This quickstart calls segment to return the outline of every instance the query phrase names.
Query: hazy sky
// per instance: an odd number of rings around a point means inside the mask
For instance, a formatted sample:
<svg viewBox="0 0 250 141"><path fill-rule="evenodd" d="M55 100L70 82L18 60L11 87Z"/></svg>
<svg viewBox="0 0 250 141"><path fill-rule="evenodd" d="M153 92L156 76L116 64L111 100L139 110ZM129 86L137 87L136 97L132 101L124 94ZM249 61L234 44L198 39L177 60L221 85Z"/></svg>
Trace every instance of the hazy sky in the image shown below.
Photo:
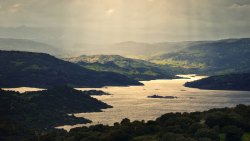
<svg viewBox="0 0 250 141"><path fill-rule="evenodd" d="M235 37L250 37L250 0L0 0L0 27L28 26L37 27L59 27L63 32L65 38L70 40L75 39L90 43L101 42L115 42L131 40L135 41L148 42L191 40L217 39Z"/></svg>

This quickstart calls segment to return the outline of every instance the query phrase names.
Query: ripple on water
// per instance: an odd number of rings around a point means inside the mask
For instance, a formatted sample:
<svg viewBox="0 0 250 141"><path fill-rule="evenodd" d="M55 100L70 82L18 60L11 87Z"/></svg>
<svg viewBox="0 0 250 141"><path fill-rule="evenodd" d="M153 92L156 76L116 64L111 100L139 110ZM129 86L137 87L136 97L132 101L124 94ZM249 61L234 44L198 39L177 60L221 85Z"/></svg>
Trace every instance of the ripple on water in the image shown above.
<svg viewBox="0 0 250 141"><path fill-rule="evenodd" d="M86 126L99 123L104 124L113 125L113 123L118 122L125 118L129 118L131 120L153 120L165 113L174 112L185 112L202 111L207 110L212 108L229 107L234 106L238 104L250 104L250 92L244 91L234 91L212 90L203 90L192 88L188 88L183 86L185 82L197 80L205 77L206 76L184 75L179 75L186 78L184 79L162 80L141 81L145 86L114 87L96 88L96 90L102 90L113 95L92 96L114 107L109 109L104 109L103 112L85 113L81 113L75 114L75 116L90 119L93 121L91 124L80 124L72 126L66 126L58 127L67 130L75 127ZM12 90L21 92L30 91L38 91L44 89L25 87L21 87L19 88L3 88L6 90ZM166 99L150 98L146 97L154 94L164 96L174 96L179 97L176 99ZM89 90L94 88L76 88L82 90Z"/></svg>
<svg viewBox="0 0 250 141"><path fill-rule="evenodd" d="M112 125L116 122L120 122L123 118L128 118L131 120L153 120L165 113L172 112L185 112L202 111L207 110L212 108L229 107L234 106L238 104L250 104L250 96L249 92L241 91L233 91L211 90L203 90L192 88L187 88L182 85L186 82L204 78L204 76L183 75L181 76L189 78L191 79L156 80L148 81L140 81L145 85L143 86L117 87L111 87L99 88L96 90L101 90L110 93L114 95L105 96L93 96L96 98L108 104L113 106L113 108L103 110L104 112L85 113L81 113L75 114L75 116L87 118L92 120L93 122L86 125L98 124L98 123ZM155 94L165 96L177 96L177 99L167 99L147 98L147 96ZM68 130L73 127L86 126L81 124L73 126L63 126L64 129ZM76 88L82 90L88 90L94 88Z"/></svg>

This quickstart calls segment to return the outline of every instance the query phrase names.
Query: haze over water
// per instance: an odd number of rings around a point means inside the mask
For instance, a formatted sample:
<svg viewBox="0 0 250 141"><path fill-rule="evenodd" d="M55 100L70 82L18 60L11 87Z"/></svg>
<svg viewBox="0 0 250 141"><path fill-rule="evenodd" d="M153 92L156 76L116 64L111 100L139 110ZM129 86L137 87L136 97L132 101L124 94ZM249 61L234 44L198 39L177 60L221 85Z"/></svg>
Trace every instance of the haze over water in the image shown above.
<svg viewBox="0 0 250 141"><path fill-rule="evenodd" d="M184 75L185 77L189 77L190 79L157 80L147 81L141 81L145 86L114 87L96 88L96 90L102 90L113 95L95 96L94 97L108 104L113 106L113 108L102 110L105 112L84 113L74 114L78 117L83 117L94 121L90 124L80 124L73 126L63 126L64 129L68 130L74 127L97 124L104 124L113 125L113 123L118 122L125 118L129 118L131 121L138 120L153 120L162 115L166 113L173 112L187 112L202 111L214 108L225 107L230 107L234 106L238 104L250 104L250 96L249 92L245 91L235 91L213 90L203 90L192 88L188 88L183 86L185 82L200 79L205 76ZM151 98L146 97L154 94L162 96L177 96L177 99ZM89 90L94 88L77 88L80 90Z"/></svg>

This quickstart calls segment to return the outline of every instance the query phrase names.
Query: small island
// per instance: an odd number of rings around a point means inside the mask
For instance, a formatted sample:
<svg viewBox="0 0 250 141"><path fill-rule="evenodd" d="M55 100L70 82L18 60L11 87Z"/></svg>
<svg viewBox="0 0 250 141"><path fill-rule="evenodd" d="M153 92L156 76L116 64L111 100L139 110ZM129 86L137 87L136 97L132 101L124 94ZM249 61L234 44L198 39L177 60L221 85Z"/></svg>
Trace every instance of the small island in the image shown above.
<svg viewBox="0 0 250 141"><path fill-rule="evenodd" d="M177 99L179 97L173 96L166 96L154 95L150 95L152 96L148 96L148 98L159 98L172 99Z"/></svg>
<svg viewBox="0 0 250 141"><path fill-rule="evenodd" d="M93 96L97 96L108 95L112 95L109 93L105 92L101 90L84 90L86 91L82 91L82 93L88 95Z"/></svg>

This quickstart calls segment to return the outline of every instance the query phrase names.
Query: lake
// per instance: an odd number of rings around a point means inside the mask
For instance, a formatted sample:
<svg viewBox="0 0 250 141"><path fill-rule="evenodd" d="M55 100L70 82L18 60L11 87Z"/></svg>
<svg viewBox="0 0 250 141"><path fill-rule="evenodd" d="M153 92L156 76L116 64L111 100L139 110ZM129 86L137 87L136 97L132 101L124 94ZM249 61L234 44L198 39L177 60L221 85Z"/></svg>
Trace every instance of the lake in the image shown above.
<svg viewBox="0 0 250 141"><path fill-rule="evenodd" d="M202 111L207 110L213 108L228 107L232 107L238 104L246 104L250 105L250 92L246 91L235 91L213 90L202 90L193 88L189 88L182 86L187 82L197 80L205 77L206 76L186 75L179 75L186 78L181 79L141 81L145 86L112 87L96 88L75 88L81 90L102 90L113 95L92 96L108 104L113 106L113 108L105 109L102 112L84 113L73 114L78 117L83 117L92 120L93 122L89 124L80 124L72 126L67 125L59 127L68 130L75 127L86 126L102 123L103 124L113 125L113 123L118 122L125 118L129 118L131 121L136 120L153 120L159 117L163 114L171 112L185 112ZM2 88L8 90L13 90L21 92L30 91L34 91L43 90L38 88L21 87L19 88ZM179 97L176 99L152 98L147 97L152 95L169 96L174 96Z"/></svg>
<svg viewBox="0 0 250 141"><path fill-rule="evenodd" d="M213 90L203 90L192 88L188 88L183 86L185 82L192 81L199 79L204 78L204 76L186 75L182 75L182 76L190 79L157 80L145 81L141 81L145 86L114 87L97 88L94 90L102 90L113 95L96 96L92 96L108 104L113 106L113 108L103 110L103 112L85 113L79 113L74 115L78 117L83 117L94 121L90 124L80 124L72 126L65 126L59 127L68 130L74 127L87 126L100 123L103 124L113 125L113 123L118 122L125 118L129 118L131 120L153 120L165 113L174 112L185 112L202 111L207 110L212 108L229 107L234 106L238 104L250 104L250 92L244 91L235 91ZM150 98L146 97L154 94L162 96L176 96L179 98L175 99ZM94 88L76 88L79 90L91 90Z"/></svg>

